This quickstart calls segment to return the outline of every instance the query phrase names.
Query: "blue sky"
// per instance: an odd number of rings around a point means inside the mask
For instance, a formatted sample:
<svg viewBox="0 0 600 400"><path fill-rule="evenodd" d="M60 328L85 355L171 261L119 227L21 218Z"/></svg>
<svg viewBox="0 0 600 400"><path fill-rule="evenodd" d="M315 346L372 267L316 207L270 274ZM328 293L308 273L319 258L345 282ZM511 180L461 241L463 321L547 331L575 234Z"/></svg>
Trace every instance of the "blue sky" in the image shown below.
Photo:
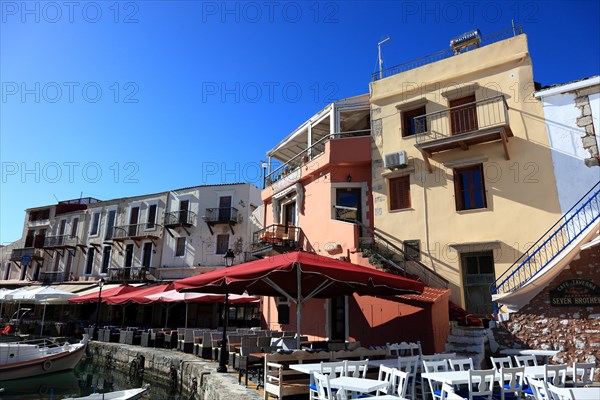
<svg viewBox="0 0 600 400"><path fill-rule="evenodd" d="M393 40L383 45L384 68L445 49L452 37L478 27L484 35L510 27L512 19L524 26L533 59L535 79L545 85L564 82L600 74L599 1L538 2L534 1L459 2L385 1L251 1L247 2L195 1L48 1L0 1L0 218L0 244L20 238L25 209L83 196L105 199L142 194L202 184L245 181L259 182L260 162L270 147L331 101L368 92L368 84L377 67L377 42L389 35Z"/></svg>

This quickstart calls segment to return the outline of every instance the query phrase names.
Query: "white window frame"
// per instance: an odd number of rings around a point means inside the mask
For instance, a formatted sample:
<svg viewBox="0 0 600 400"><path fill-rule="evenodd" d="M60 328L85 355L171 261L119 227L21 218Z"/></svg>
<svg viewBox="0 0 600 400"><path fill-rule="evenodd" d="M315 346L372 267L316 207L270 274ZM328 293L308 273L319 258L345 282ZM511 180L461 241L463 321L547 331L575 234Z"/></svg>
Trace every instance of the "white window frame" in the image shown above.
<svg viewBox="0 0 600 400"><path fill-rule="evenodd" d="M115 214L113 226L113 231L116 226L118 226L117 221L118 223L118 207L116 206L111 206L106 208L106 217L105 226L103 227L104 235L105 239L107 237L109 222L109 220L110 212L114 210ZM114 236L114 232L110 237L113 238Z"/></svg>
<svg viewBox="0 0 600 400"><path fill-rule="evenodd" d="M351 188L352 189L361 188L361 200L363 203L363 207L361 207L361 219L367 227L369 222L368 217L368 204L365 204L365 200L367 199L367 184L363 182L341 182L337 183L332 183L330 189L331 216L330 218L339 222L344 222L335 220L335 216L336 195L337 189Z"/></svg>
<svg viewBox="0 0 600 400"><path fill-rule="evenodd" d="M149 269L152 267L153 255L155 250L156 250L153 242L151 241L143 241L141 247L141 248L140 269L145 267ZM152 248L150 252L150 258L148 267L143 265L144 257L144 249L146 245L148 243L152 244Z"/></svg>
<svg viewBox="0 0 600 400"><path fill-rule="evenodd" d="M231 249L231 245L232 235L228 233L218 233L215 235L214 250L214 255L216 256L220 256L225 254L227 253L217 253L218 240L218 236L221 235L226 235L228 236L228 240L227 249Z"/></svg>
<svg viewBox="0 0 600 400"><path fill-rule="evenodd" d="M155 231L157 228L157 224L159 212L158 200L155 200L151 201L145 202L145 225L146 225L144 230L147 231ZM148 228L149 220L149 211L151 206L154 206L152 205L156 206L156 210L153 223L154 225L152 228Z"/></svg>
<svg viewBox="0 0 600 400"><path fill-rule="evenodd" d="M89 237L98 237L101 230L102 218L102 214L100 210L93 210L91 213L90 226L89 233ZM98 223L95 234L93 231L94 227L94 223L95 215L98 214Z"/></svg>
<svg viewBox="0 0 600 400"><path fill-rule="evenodd" d="M185 257L187 253L187 237L185 236L181 236L174 238L175 242L174 251L174 258L185 258ZM184 245L183 254L181 255L177 255L178 242L180 238L184 240Z"/></svg>

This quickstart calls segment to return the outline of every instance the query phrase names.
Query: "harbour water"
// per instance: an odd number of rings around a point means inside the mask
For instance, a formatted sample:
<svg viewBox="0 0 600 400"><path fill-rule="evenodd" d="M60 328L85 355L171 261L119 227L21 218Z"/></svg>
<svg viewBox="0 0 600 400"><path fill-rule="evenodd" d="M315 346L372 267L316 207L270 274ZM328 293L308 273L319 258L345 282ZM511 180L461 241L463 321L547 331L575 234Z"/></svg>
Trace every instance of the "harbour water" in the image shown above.
<svg viewBox="0 0 600 400"><path fill-rule="evenodd" d="M64 398L85 396L95 392L100 393L140 387L147 382L151 387L149 394L145 395L144 399L157 400L200 400L200 396L181 392L179 387L157 377L148 375L136 376L130 376L127 372L118 370L110 365L95 364L91 358L84 358L74 370L61 372L32 378L8 381L0 381L0 387L5 389L0 394L0 400L59 400Z"/></svg>

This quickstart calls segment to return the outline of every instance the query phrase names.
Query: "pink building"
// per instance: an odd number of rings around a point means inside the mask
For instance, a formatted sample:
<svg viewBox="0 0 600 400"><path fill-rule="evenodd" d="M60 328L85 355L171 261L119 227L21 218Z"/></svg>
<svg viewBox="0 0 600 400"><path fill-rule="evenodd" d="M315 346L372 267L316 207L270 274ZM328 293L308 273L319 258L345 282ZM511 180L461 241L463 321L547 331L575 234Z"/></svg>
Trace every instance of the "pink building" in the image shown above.
<svg viewBox="0 0 600 400"><path fill-rule="evenodd" d="M371 176L372 144L369 95L361 95L330 104L296 129L268 152L269 170L262 195L264 206L264 228L254 234L252 256L265 257L299 249L375 268L366 252L372 243L375 234ZM449 290L430 290L420 296L380 299L368 296L343 296L325 300L315 299L304 305L302 332L314 340L358 341L367 346L407 340L421 340L425 350L442 351L448 332L448 304ZM263 323L271 329L282 330L295 330L295 306L283 298L269 298L263 305ZM381 267L397 273L406 274L404 266L383 262Z"/></svg>

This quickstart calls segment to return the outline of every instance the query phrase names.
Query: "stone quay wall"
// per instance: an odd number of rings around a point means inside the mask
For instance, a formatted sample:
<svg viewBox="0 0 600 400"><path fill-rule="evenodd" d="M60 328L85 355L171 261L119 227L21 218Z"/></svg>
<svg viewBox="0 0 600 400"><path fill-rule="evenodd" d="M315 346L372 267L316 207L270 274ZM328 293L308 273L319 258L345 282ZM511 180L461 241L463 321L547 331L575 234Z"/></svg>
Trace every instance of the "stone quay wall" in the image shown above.
<svg viewBox="0 0 600 400"><path fill-rule="evenodd" d="M129 372L133 361L140 355L145 356L144 374L147 381L149 377L159 379L167 385L174 381L170 379L175 368L177 379L176 383L183 392L196 394L193 398L205 400L230 400L234 398L248 400L258 400L263 398L258 391L246 387L242 384L238 384L238 373L231 368L229 373L217 373L215 368L219 365L214 362L210 362L195 356L174 350L150 348L123 344L91 341L88 346L88 353L101 364L107 364L122 371Z"/></svg>

